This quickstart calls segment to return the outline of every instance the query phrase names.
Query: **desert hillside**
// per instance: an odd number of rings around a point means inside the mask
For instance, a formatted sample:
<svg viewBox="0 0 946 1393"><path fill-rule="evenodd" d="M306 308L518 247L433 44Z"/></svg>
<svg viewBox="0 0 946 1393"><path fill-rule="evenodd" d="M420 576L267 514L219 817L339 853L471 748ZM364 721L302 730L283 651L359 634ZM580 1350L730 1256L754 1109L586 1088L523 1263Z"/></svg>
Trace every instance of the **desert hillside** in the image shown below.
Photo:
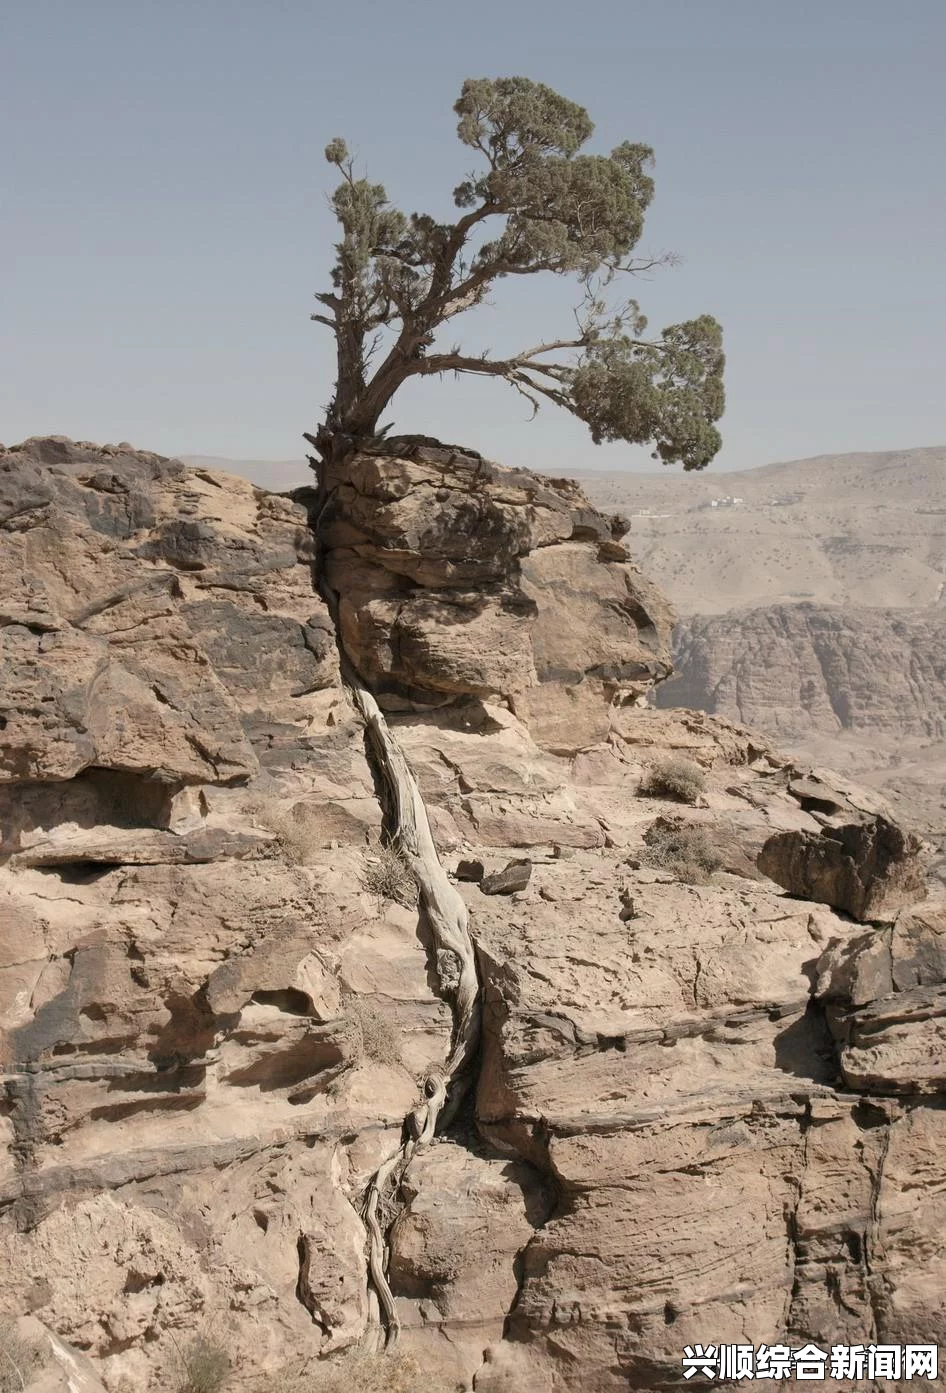
<svg viewBox="0 0 946 1393"><path fill-rule="evenodd" d="M641 563L667 591L682 615L716 613L783 602L889 607L920 607L940 601L946 576L946 446L896 452L838 455L770 465L737 473L646 474L582 471L582 486L598 507L623 511L631 518L634 552Z"/></svg>

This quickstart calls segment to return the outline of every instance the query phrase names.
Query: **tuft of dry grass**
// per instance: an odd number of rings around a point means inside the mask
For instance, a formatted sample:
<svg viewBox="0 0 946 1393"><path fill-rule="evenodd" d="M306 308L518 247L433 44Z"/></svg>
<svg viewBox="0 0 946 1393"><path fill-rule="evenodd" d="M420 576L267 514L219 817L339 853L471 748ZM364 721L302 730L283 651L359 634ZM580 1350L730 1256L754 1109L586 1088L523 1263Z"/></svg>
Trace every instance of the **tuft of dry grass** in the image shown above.
<svg viewBox="0 0 946 1393"><path fill-rule="evenodd" d="M644 859L652 867L670 872L677 879L688 884L705 884L711 875L723 865L723 857L707 829L703 825L659 819L646 831L644 838L647 848Z"/></svg>
<svg viewBox="0 0 946 1393"><path fill-rule="evenodd" d="M402 1063L400 1038L393 1023L370 1003L353 995L346 999L346 1017L353 1024L357 1036L356 1051L359 1057L373 1060L380 1063L395 1065Z"/></svg>
<svg viewBox="0 0 946 1393"><path fill-rule="evenodd" d="M322 844L322 828L318 808L304 802L298 802L288 807L281 804L275 799L264 799L253 807L253 814L262 826L274 833L285 860L292 866L301 866L309 864L314 853Z"/></svg>
<svg viewBox="0 0 946 1393"><path fill-rule="evenodd" d="M415 880L407 864L396 848L388 844L383 844L366 856L361 876L361 884L364 889L382 898L395 901L409 908L417 904L417 889Z"/></svg>
<svg viewBox="0 0 946 1393"><path fill-rule="evenodd" d="M231 1358L225 1346L206 1332L198 1332L183 1348L178 1350L179 1372L176 1393L220 1393L228 1381L232 1368Z"/></svg>
<svg viewBox="0 0 946 1393"><path fill-rule="evenodd" d="M694 805L702 795L705 785L705 774L701 767L694 762L682 756L670 755L654 761L641 781L639 792L642 796L668 798Z"/></svg>
<svg viewBox="0 0 946 1393"><path fill-rule="evenodd" d="M23 1393L40 1364L39 1354L35 1347L18 1333L14 1320L8 1317L0 1318L0 1393Z"/></svg>

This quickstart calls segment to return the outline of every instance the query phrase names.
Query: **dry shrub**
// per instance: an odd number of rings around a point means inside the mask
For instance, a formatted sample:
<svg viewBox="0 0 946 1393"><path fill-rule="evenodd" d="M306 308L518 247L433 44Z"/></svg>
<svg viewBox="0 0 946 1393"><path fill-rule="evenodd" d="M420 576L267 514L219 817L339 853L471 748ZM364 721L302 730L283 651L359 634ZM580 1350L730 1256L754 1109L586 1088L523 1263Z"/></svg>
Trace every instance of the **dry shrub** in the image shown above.
<svg viewBox="0 0 946 1393"><path fill-rule="evenodd" d="M232 1366L230 1357L225 1346L205 1332L199 1332L183 1348L178 1350L178 1360L180 1368L176 1393L220 1393L228 1381Z"/></svg>
<svg viewBox="0 0 946 1393"><path fill-rule="evenodd" d="M395 1352L388 1354L372 1354L355 1353L324 1360L310 1361L300 1370L288 1370L266 1384L267 1393L438 1393L427 1376L423 1376L415 1360L406 1353Z"/></svg>
<svg viewBox="0 0 946 1393"><path fill-rule="evenodd" d="M36 1348L18 1333L15 1323L10 1317L0 1319L0 1393L22 1393L41 1363Z"/></svg>
<svg viewBox="0 0 946 1393"><path fill-rule="evenodd" d="M691 884L705 884L711 875L723 865L723 856L707 829L700 824L676 823L659 818L645 833L647 852L643 859L652 867L670 872L678 880Z"/></svg>
<svg viewBox="0 0 946 1393"><path fill-rule="evenodd" d="M704 791L705 775L701 767L694 762L682 756L668 756L654 761L642 780L639 791L644 796L669 798L694 805Z"/></svg>
<svg viewBox="0 0 946 1393"><path fill-rule="evenodd" d="M321 826L318 808L300 801L287 808L274 799L267 799L253 807L253 814L262 825L275 834L284 858L290 865L299 866L308 864L313 854L321 845Z"/></svg>
<svg viewBox="0 0 946 1393"><path fill-rule="evenodd" d="M409 908L415 906L417 901L417 887L413 876L404 859L391 844L383 844L366 857L361 876L362 888L382 898L395 901Z"/></svg>
<svg viewBox="0 0 946 1393"><path fill-rule="evenodd" d="M394 1024L370 1003L352 995L346 1002L346 1018L353 1023L358 1038L354 1044L359 1057L373 1060L380 1063L396 1065L402 1062L400 1039Z"/></svg>

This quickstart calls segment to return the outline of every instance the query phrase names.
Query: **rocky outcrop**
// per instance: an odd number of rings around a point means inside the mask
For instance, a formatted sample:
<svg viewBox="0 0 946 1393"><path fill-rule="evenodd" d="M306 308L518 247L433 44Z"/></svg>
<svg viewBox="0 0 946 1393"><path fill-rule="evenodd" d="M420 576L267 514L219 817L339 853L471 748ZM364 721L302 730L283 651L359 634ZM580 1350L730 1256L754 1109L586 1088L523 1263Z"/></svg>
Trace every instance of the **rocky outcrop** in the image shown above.
<svg viewBox="0 0 946 1393"><path fill-rule="evenodd" d="M262 736L272 762L280 759L279 746L298 732L280 719L298 694L332 688L338 671L332 627L308 584L304 565L313 551L301 509L238 480L224 486L212 476L130 448L100 449L49 438L0 454L0 577L4 714L0 780L25 783L63 782L96 770L156 782L166 791L193 785L243 783L261 767L251 737Z"/></svg>
<svg viewBox="0 0 946 1393"><path fill-rule="evenodd" d="M284 1351L345 1338L363 1329L367 1307L361 1220L332 1175L349 1167L338 1140L355 1129L366 1169L413 1099L413 1071L437 1051L450 1015L428 992L425 955L407 911L362 894L364 847L381 820L359 726L340 688L333 626L310 580L313 545L303 507L245 484L132 450L41 439L0 454L2 582L0 768L0 1061L4 1070L0 1125L6 1147L0 1165L0 1309L27 1310L97 1362L112 1390L123 1378L137 1390L174 1381L178 1347L207 1322L224 1321L233 1360L281 1362ZM355 991L414 1022L414 1042L381 1070L387 1084L365 1090L366 1049L360 1017L346 1003Z"/></svg>
<svg viewBox="0 0 946 1393"><path fill-rule="evenodd" d="M381 811L361 723L340 682L329 617L311 582L312 546L303 504L137 452L39 441L0 456L7 501L0 556L18 567L0 643L11 655L0 750L5 779L0 887L0 1312L32 1321L111 1393L175 1387L178 1352L200 1330L227 1345L234 1393L263 1393L289 1364L310 1368L377 1336L362 1209L373 1175L404 1144L403 1122L451 1050L451 1004L437 989L442 964L417 905L378 873ZM721 717L613 703L600 741L563 755L512 690L412 710L405 685L387 723L416 777L440 856L467 908L483 991L483 1042L476 1084L446 1134L411 1155L385 1237L401 1342L429 1385L498 1393L611 1393L679 1387L685 1344L945 1342L946 1220L940 1026L944 972L942 908L930 901L877 928L791 894L750 868L769 837L790 832L818 838L837 809L887 810L775 755L763 740ZM648 833L666 815L722 848L716 868L697 878L650 860ZM642 795L644 772L666 752L682 753L705 773L699 807ZM44 643L97 654L90 662L44 669ZM481 883L519 862L510 894L485 894ZM524 689L557 700L559 677ZM88 481L106 471L126 487L100 490ZM336 579L359 554L335 548ZM364 631L357 604L346 620L356 641ZM546 552L597 543L550 540Z"/></svg>
<svg viewBox="0 0 946 1393"><path fill-rule="evenodd" d="M834 735L842 731L930 740L946 739L946 609L941 604L921 610L891 610L778 603L766 609L737 609L721 615L696 615L681 621L674 633L675 678L656 694L657 705L696 707L753 726L775 737L794 740L815 734Z"/></svg>
<svg viewBox="0 0 946 1393"><path fill-rule="evenodd" d="M845 1082L851 1089L883 1094L942 1094L946 1086L946 911L942 907L916 908L897 917L893 927L856 937L846 944L831 947L818 962L818 993L825 1005L829 1024L840 1048L840 1064Z"/></svg>
<svg viewBox="0 0 946 1393"><path fill-rule="evenodd" d="M894 920L899 911L926 897L926 870L921 839L904 830L876 807L877 800L840 791L835 781L811 775L789 781L788 791L822 826L818 835L804 828L775 834L764 843L757 861L762 872L795 896L828 904L862 922Z"/></svg>
<svg viewBox="0 0 946 1393"><path fill-rule="evenodd" d="M574 483L498 466L472 453L406 437L319 468L319 490L312 504L329 584L340 597L340 628L347 652L388 709L437 707L467 698L506 700L545 747L567 753L607 737L611 705L639 697L670 672L669 643L673 615L665 599L634 565L621 539L628 523L596 513Z"/></svg>

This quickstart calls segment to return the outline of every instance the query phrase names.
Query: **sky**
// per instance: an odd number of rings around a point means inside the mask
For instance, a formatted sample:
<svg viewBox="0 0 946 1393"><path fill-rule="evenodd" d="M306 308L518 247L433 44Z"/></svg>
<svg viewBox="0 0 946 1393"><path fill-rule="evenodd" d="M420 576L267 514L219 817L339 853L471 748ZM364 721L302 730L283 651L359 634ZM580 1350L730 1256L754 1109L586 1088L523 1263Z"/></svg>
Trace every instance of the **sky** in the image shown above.
<svg viewBox="0 0 946 1393"><path fill-rule="evenodd" d="M50 433L177 453L273 459L298 457L332 392L331 333L310 321L314 291L327 288L335 226L326 201L336 174L321 158L326 141L340 134L399 208L451 214L450 192L471 167L471 153L456 140L453 105L465 76L524 75L586 106L597 126L588 151L606 153L624 138L654 146L657 191L639 252L676 252L682 263L636 283L652 328L711 312L724 325L728 394L719 469L853 450L895 449L946 442L946 193L944 189L946 5L936 0L616 0L477 0L477 4L291 0L0 0L0 441ZM466 378L408 384L388 414L398 430L432 434L512 464L548 469L654 469L645 448L594 446L583 425L550 405L531 421L528 404L504 384ZM470 349L525 347L546 327L569 328L575 287L546 275L497 285L491 305L454 324L452 337Z"/></svg>

